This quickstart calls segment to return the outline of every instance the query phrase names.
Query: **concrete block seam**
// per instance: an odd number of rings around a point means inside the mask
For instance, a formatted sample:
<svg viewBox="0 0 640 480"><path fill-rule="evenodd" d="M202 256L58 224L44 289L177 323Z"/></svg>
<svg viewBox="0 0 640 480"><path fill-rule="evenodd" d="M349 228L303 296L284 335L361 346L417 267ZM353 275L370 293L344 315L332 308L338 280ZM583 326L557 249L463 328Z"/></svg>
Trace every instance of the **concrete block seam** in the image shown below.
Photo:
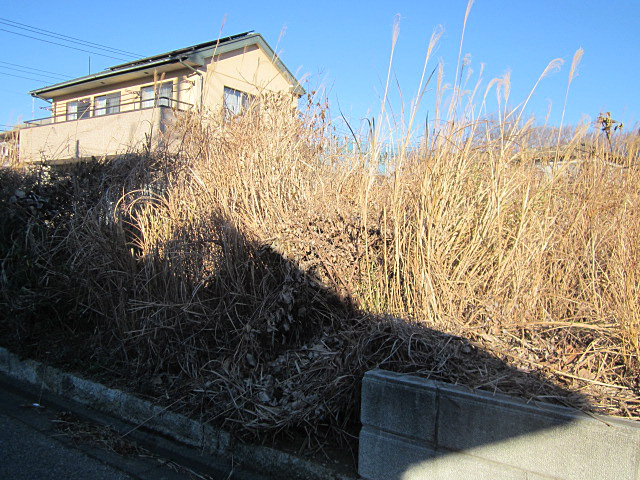
<svg viewBox="0 0 640 480"><path fill-rule="evenodd" d="M371 375L364 375L362 387L360 423L394 433L398 433L414 439L419 442L433 445L435 440L434 428L435 422L433 416L435 412L436 388L426 388L422 385L415 383L390 382L385 379Z"/></svg>
<svg viewBox="0 0 640 480"><path fill-rule="evenodd" d="M324 466L273 448L233 442L229 433L215 428L158 406L127 393L62 371L54 367L29 359L22 360L5 348L0 347L0 371L10 377L46 390L107 414L122 418L139 426L141 422L145 428L168 436L181 443L196 447L203 447L202 441L208 443L207 453L238 459L245 463L276 473L279 467L295 466L299 475L310 480L354 480L353 477L335 472ZM197 424L199 428L190 428L182 434L175 435L172 427L176 422L193 426ZM267 465L276 458L276 465ZM208 433L209 438L205 438L204 431ZM201 433L193 435L194 430Z"/></svg>
<svg viewBox="0 0 640 480"><path fill-rule="evenodd" d="M404 458L407 467L411 466L413 468L421 466L423 475L437 475L437 471L442 468L442 462L458 462L462 460L487 470L495 470L497 478L505 478L505 471L510 472L520 479L524 479L531 475L535 475L536 480L560 480L553 477L539 475L517 466L502 462L498 462L464 452L458 452L445 449L434 449L417 444L400 435L375 429L364 427L361 432L361 437L377 438L381 445L386 445L385 452L389 449L404 452L411 451L415 453L419 451L423 451L423 457L418 462L416 458ZM359 472L362 477L371 480L381 480L389 478L397 479L401 478L396 474L390 475L387 471L383 472L377 471L376 464L384 453L376 450L375 442L369 441L362 441L365 446L369 445L369 449L360 452L360 465ZM430 472L431 465L435 468L435 472ZM420 476L419 478L431 478L431 476ZM410 475L409 478L418 478Z"/></svg>
<svg viewBox="0 0 640 480"><path fill-rule="evenodd" d="M374 425L363 423L362 424L361 430L365 428L372 430L374 430L401 438L406 439L404 440L413 444L418 444L422 447L429 448L433 449L437 447L436 442L427 441L423 439L403 432L399 432L382 427L378 425Z"/></svg>
<svg viewBox="0 0 640 480"><path fill-rule="evenodd" d="M401 435L395 433L382 431L365 425L361 430L359 436L360 442L358 472L363 478L370 480L399 480L401 472L411 465L433 457L437 454L434 449L413 442Z"/></svg>

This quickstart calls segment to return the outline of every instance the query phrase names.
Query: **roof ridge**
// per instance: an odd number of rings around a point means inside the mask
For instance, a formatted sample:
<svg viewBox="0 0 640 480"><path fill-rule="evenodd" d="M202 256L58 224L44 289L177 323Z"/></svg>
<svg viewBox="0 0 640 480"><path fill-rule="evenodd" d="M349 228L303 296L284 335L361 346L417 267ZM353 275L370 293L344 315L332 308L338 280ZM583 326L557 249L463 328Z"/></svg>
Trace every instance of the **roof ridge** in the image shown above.
<svg viewBox="0 0 640 480"><path fill-rule="evenodd" d="M210 47L217 44L218 45L224 44L238 39L246 37L255 32L253 29L245 32L221 38L214 40L193 45L185 47L175 50L141 58L133 61L109 67L108 70L115 71L134 66L141 65L155 61L156 61L164 57L171 58L190 51L195 51L201 49Z"/></svg>

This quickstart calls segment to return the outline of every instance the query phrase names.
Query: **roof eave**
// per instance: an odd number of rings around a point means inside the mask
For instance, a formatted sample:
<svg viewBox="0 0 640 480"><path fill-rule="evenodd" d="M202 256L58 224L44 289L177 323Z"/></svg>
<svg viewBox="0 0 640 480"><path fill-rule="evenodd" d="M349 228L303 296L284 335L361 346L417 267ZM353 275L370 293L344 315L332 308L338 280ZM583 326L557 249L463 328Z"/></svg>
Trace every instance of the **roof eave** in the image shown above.
<svg viewBox="0 0 640 480"><path fill-rule="evenodd" d="M54 91L79 85L106 78L108 78L151 68L153 68L173 63L179 63L181 59L176 57L177 58L159 60L155 62L142 65L138 65L125 69L115 71L107 70L94 74L78 78L52 85L30 91L29 94L35 97L46 99L50 99L54 96L47 96L46 94Z"/></svg>

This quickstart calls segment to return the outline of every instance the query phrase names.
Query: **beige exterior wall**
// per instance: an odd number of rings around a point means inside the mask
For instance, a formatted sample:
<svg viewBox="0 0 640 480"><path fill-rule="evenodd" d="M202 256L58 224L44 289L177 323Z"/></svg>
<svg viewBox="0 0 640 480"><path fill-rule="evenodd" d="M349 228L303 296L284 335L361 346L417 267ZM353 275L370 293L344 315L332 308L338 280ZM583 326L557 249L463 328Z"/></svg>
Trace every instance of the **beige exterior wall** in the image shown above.
<svg viewBox="0 0 640 480"><path fill-rule="evenodd" d="M137 79L52 98L52 119L46 119L38 125L20 131L20 160L27 162L52 161L67 161L80 158L111 156L131 151L139 147L151 131L160 132L170 120L167 114L172 111L167 107L142 108L140 94L143 87L170 81L173 85L172 106L182 110L200 106L209 111L222 108L225 86L254 95L264 91L291 92L292 88L288 79L261 47L255 44L241 49L216 55L205 59L205 65L195 71L187 67L167 72L161 75L147 74ZM95 97L120 92L120 112L95 116ZM90 103L89 118L68 121L67 110L68 102L87 99ZM292 94L292 103L298 100Z"/></svg>
<svg viewBox="0 0 640 480"><path fill-rule="evenodd" d="M72 101L88 99L91 104L90 116L94 116L95 101L96 97L113 93L121 93L121 112L124 112L141 109L140 94L142 88L159 83L171 82L173 86L173 99L181 103L181 109L186 109L198 97L191 91L197 89L197 81L191 77L198 77L195 73L187 69L183 69L156 76L158 80L154 81L153 74L142 78L109 86L104 88L96 88L84 91L80 93L66 95L55 98L52 104L52 116L55 123L67 121L67 104Z"/></svg>
<svg viewBox="0 0 640 480"><path fill-rule="evenodd" d="M206 74L204 80L204 95L203 104L205 108L212 109L222 106L224 87L228 87L254 95L264 90L275 92L289 92L291 87L288 81L263 50L255 44L245 49L239 50L215 56L215 61L209 57L206 66Z"/></svg>
<svg viewBox="0 0 640 480"><path fill-rule="evenodd" d="M170 108L158 107L73 121L64 122L23 129L20 133L20 159L25 162L63 162L78 159L95 157L99 158L132 152L141 147L142 143L149 137L156 143L161 136L163 127L173 114Z"/></svg>

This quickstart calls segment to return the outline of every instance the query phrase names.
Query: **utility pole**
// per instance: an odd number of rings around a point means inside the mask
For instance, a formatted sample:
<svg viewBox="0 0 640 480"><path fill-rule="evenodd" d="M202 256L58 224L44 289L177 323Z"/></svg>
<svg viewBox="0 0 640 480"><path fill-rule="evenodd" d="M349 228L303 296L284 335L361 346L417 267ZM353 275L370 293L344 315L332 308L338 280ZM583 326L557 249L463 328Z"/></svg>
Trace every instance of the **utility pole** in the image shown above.
<svg viewBox="0 0 640 480"><path fill-rule="evenodd" d="M88 65L89 73L87 74L91 75L91 58L89 55L88 60Z"/></svg>

